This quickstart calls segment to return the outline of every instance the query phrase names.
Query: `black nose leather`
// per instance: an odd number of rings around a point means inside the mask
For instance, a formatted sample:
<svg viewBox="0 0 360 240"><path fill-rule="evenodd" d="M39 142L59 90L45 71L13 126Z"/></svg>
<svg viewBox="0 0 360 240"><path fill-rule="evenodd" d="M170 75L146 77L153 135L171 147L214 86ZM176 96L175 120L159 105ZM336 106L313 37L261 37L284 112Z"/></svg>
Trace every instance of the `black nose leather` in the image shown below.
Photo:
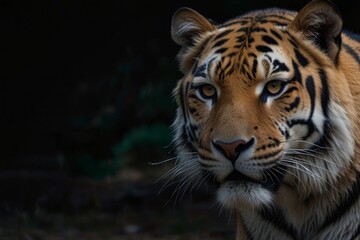
<svg viewBox="0 0 360 240"><path fill-rule="evenodd" d="M246 141L241 139L231 142L224 142L219 140L215 141L213 141L213 144L218 151L219 151L228 159L234 164L235 164L235 162L238 158L240 154L251 147L254 143L254 138L252 138L248 141Z"/></svg>

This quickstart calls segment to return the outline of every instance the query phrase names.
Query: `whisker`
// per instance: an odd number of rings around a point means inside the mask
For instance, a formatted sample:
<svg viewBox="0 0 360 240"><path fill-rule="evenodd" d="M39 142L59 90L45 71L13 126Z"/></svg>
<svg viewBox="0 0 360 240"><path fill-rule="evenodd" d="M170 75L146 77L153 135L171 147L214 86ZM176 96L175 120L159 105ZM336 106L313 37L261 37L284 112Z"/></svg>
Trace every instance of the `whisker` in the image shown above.
<svg viewBox="0 0 360 240"><path fill-rule="evenodd" d="M317 155L310 152L309 151L308 149L290 149L286 151L285 154L294 155L306 156L321 160L329 164L331 164L340 168L349 169L350 169L350 167L338 164L335 162L328 159L324 157L318 156ZM312 150L315 154L317 152L313 150ZM302 160L306 160L308 159L304 159Z"/></svg>
<svg viewBox="0 0 360 240"><path fill-rule="evenodd" d="M294 176L296 180L298 180L301 185L304 186L305 186L305 185L299 176L292 172L288 170L287 170L286 166L279 165L281 166L278 166L282 169L281 170L289 174ZM279 170L275 169L273 170L276 171L279 173ZM299 186L296 187L299 188Z"/></svg>
<svg viewBox="0 0 360 240"><path fill-rule="evenodd" d="M303 161L301 162L305 163L310 166L324 171L334 174L334 173L330 171L330 170L320 166L315 165L315 164L310 162L305 159L293 156L291 156L290 159L294 160L298 162L299 161ZM300 164L299 162L298 164Z"/></svg>
<svg viewBox="0 0 360 240"><path fill-rule="evenodd" d="M190 153L185 153L177 154L177 156L163 160L164 161L154 162L150 162L147 164L154 166L154 165L158 165L168 162L172 161L179 158L181 156L192 156L192 155L194 156L198 154L197 152L188 152Z"/></svg>
<svg viewBox="0 0 360 240"><path fill-rule="evenodd" d="M170 175L172 175L172 177L164 183L161 189L159 190L159 194L170 186L167 185L174 185L172 184L168 184L174 179L182 175L186 172L188 168L191 169L193 169L193 171L197 170L197 166L195 163L191 164L192 163L185 165L178 165L174 167L174 168L170 170L163 176L158 180L157 179L157 183L159 180L164 178ZM185 177L186 176L182 177L185 178ZM191 166L192 165L194 166Z"/></svg>
<svg viewBox="0 0 360 240"><path fill-rule="evenodd" d="M149 162L148 164L152 166L159 165L172 161L176 159L178 159L178 157L172 157L174 158L170 158L159 162Z"/></svg>
<svg viewBox="0 0 360 240"><path fill-rule="evenodd" d="M315 172L304 166L304 164L298 162L298 159L293 159L289 158L291 159L283 159L281 160L283 165L290 168L297 170L315 179L316 179L320 180L319 184L321 184L324 188L324 190L329 191L331 191L326 187L325 183L336 191L339 192L339 190L328 181L324 178L320 176L318 172ZM319 167L320 166L312 165L308 164L308 165L321 170L325 170ZM294 164L303 168L304 169L294 166ZM328 171L328 172L334 174L330 171Z"/></svg>
<svg viewBox="0 0 360 240"><path fill-rule="evenodd" d="M179 191L180 191L180 190L185 184L190 183L194 180L194 178L198 177L198 176L193 174L197 171L199 170L197 169L192 169L192 171L190 171L188 176L183 178L182 183L178 185L174 191L174 193L173 194ZM191 177L188 177L189 176Z"/></svg>
<svg viewBox="0 0 360 240"><path fill-rule="evenodd" d="M312 142L306 141L307 140L297 139L287 139L289 140L281 141L281 143L292 142L306 143L312 146L314 146L318 148L323 149L333 150L335 148L321 146Z"/></svg>
<svg viewBox="0 0 360 240"><path fill-rule="evenodd" d="M162 176L157 180L154 182L156 183L163 179L164 179L170 176L170 175L174 175L172 176L175 177L179 175L181 175L182 171L183 172L181 167L177 166L173 168L168 171Z"/></svg>

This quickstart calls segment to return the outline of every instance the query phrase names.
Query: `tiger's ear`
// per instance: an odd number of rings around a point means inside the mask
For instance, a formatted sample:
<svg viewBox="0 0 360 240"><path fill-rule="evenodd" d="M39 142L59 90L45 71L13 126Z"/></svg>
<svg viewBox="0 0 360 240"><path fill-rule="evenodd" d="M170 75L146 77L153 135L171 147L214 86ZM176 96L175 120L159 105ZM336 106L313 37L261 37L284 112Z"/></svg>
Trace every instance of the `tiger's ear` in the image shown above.
<svg viewBox="0 0 360 240"><path fill-rule="evenodd" d="M337 60L338 54L341 48L341 36L343 21L340 13L336 6L332 2L328 0L314 0L309 3L302 9L299 12L291 24L290 28L296 31L300 31L305 37L320 47L321 50L326 53L336 62Z"/></svg>
<svg viewBox="0 0 360 240"><path fill-rule="evenodd" d="M172 21L171 32L173 40L178 44L183 47L189 47L193 45L198 37L207 32L214 30L215 26L211 23L204 17L200 14L193 10L189 8L181 8L177 10L173 16Z"/></svg>

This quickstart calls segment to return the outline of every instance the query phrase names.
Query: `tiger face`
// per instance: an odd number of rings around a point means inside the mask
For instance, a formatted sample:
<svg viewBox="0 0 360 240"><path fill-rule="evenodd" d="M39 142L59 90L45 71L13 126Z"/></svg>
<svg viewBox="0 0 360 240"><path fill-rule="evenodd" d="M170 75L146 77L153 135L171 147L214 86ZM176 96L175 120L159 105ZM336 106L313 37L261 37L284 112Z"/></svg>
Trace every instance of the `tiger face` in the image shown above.
<svg viewBox="0 0 360 240"><path fill-rule="evenodd" d="M328 166L335 175L342 165L346 165L353 154L354 139L350 138L351 128L345 107L335 102L330 102L330 97L337 95L329 85L333 82L341 44L341 19L331 19L332 29L318 34L308 26L316 23L317 19L312 16L313 23L304 15L281 10L256 11L231 20L219 25L215 25L193 10L184 8L175 13L172 25L172 35L175 42L182 46L179 56L181 70L185 75L179 82L175 90L176 99L179 106L174 126L176 132L175 140L179 157L178 166L189 179L200 182L205 179L219 184L217 195L219 202L229 208L237 208L245 206L258 207L271 204L281 184L294 185L296 181L309 182L308 191L315 191L332 179L324 170L320 178L309 178L300 168L314 167L314 172L330 163L310 157L314 151L329 153L325 146L336 137L346 151L333 159L335 165ZM320 44L314 44L314 35ZM331 119L343 119L338 121Z"/></svg>

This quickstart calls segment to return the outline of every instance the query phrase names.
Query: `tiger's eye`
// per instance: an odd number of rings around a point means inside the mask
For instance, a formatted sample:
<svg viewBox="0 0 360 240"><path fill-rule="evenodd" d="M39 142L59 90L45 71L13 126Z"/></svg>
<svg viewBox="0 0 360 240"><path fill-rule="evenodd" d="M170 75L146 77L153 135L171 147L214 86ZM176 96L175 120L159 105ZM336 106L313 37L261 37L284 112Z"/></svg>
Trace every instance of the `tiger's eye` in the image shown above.
<svg viewBox="0 0 360 240"><path fill-rule="evenodd" d="M200 86L199 90L201 95L203 96L201 97L208 98L212 98L216 95L216 91L215 87L209 84L205 84L201 86Z"/></svg>
<svg viewBox="0 0 360 240"><path fill-rule="evenodd" d="M279 93L282 89L282 85L281 81L276 80L268 82L266 86L266 90L271 94L275 94Z"/></svg>

